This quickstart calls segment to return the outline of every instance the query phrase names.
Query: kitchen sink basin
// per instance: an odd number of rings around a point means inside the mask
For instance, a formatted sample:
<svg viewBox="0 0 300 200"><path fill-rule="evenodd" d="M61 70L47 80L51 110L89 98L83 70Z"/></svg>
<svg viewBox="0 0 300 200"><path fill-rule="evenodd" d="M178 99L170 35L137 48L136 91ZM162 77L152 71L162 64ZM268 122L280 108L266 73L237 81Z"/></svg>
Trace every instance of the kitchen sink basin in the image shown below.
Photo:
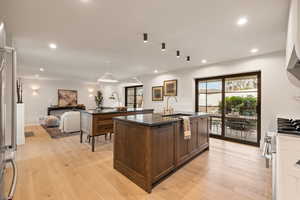
<svg viewBox="0 0 300 200"><path fill-rule="evenodd" d="M167 117L180 118L186 116L192 116L192 114L181 113L177 113L175 114L171 114L163 115L163 117Z"/></svg>

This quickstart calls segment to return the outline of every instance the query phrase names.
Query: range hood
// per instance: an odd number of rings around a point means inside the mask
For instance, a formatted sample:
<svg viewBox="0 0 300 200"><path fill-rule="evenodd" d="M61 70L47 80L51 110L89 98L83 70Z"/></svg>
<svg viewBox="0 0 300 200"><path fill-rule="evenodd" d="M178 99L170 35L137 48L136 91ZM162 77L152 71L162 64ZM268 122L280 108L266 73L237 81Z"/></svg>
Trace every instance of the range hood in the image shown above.
<svg viewBox="0 0 300 200"><path fill-rule="evenodd" d="M290 72L296 77L300 80L300 0L291 0L288 25L287 41L286 52L286 69Z"/></svg>

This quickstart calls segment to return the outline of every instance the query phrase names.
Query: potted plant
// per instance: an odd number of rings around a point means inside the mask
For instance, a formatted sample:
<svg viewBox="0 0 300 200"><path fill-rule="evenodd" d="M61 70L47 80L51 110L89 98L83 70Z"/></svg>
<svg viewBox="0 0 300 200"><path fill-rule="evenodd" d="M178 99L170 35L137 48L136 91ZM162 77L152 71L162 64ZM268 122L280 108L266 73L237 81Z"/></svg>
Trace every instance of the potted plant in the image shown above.
<svg viewBox="0 0 300 200"><path fill-rule="evenodd" d="M95 97L95 101L97 109L101 109L103 103L104 97L103 99L103 95L101 91L97 91L97 95Z"/></svg>

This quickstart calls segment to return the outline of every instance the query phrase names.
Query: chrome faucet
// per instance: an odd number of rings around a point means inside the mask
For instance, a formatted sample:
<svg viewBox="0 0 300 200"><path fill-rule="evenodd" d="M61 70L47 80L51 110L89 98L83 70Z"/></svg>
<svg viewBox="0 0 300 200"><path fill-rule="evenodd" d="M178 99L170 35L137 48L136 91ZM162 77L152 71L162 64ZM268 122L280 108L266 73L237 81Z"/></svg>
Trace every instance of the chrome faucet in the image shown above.
<svg viewBox="0 0 300 200"><path fill-rule="evenodd" d="M174 96L168 96L167 99L167 104L165 109L164 107L164 114L171 114L175 111L174 110L173 108L169 106L169 100L172 98L174 98L176 102L178 102L177 98Z"/></svg>

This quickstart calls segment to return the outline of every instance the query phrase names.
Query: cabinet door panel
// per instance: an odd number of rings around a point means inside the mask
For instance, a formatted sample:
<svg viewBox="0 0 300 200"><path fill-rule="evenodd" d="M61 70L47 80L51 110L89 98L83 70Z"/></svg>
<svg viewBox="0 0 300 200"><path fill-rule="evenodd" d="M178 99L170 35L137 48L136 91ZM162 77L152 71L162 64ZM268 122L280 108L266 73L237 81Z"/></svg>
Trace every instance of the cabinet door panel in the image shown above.
<svg viewBox="0 0 300 200"><path fill-rule="evenodd" d="M286 148L282 145L281 141L279 141L280 145L278 149L278 154L277 158L278 160L277 164L278 176L278 184L279 199L283 199L294 200L298 199L298 196L300 188L300 169L296 165L297 161L300 160L300 151L295 151L293 146L292 145L290 149L284 149Z"/></svg>
<svg viewBox="0 0 300 200"><path fill-rule="evenodd" d="M195 120L191 120L191 139L188 140L189 144L189 153L191 153L197 150L199 146L198 143L198 129L197 125L198 119L193 119Z"/></svg>
<svg viewBox="0 0 300 200"><path fill-rule="evenodd" d="M208 118L200 118L202 119L198 120L198 137L199 147L201 148L202 146L207 144L208 142L209 137L208 136Z"/></svg>
<svg viewBox="0 0 300 200"><path fill-rule="evenodd" d="M154 182L166 174L175 167L175 130L173 124L169 124L163 126L152 128L152 164L153 162L152 169L152 182Z"/></svg>
<svg viewBox="0 0 300 200"><path fill-rule="evenodd" d="M179 128L179 132L177 138L178 136L177 148L178 154L177 152L178 158L179 163L181 160L185 159L185 158L189 153L189 141L185 139L184 138L184 132L183 123L180 123Z"/></svg>

